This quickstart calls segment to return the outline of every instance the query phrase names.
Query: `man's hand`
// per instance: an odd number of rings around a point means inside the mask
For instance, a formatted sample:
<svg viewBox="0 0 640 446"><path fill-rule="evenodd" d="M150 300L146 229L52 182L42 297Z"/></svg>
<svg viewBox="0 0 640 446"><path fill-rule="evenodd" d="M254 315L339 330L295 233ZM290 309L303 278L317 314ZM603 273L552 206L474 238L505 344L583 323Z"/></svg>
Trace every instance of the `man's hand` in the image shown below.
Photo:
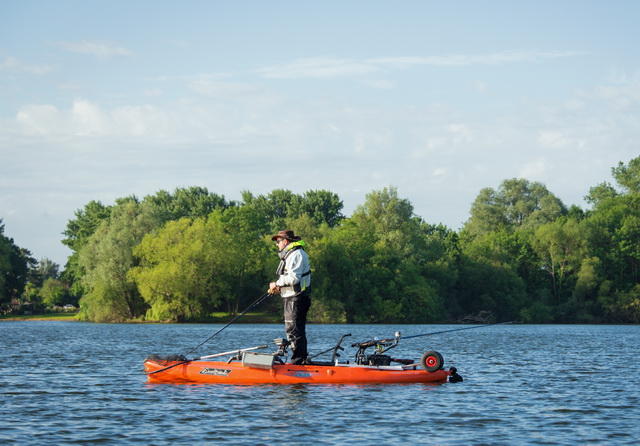
<svg viewBox="0 0 640 446"><path fill-rule="evenodd" d="M280 292L280 287L276 285L276 283L271 281L268 292L270 295L279 294Z"/></svg>

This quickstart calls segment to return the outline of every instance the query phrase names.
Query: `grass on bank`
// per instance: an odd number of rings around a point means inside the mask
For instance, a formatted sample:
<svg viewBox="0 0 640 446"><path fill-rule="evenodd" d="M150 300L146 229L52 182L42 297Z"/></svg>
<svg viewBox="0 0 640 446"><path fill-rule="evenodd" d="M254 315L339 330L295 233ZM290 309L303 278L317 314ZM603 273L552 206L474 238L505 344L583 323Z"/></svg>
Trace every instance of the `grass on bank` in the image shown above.
<svg viewBox="0 0 640 446"><path fill-rule="evenodd" d="M41 313L43 314L19 315L14 315L10 314L6 315L0 315L0 321L19 321L23 320L40 321L72 321L76 320L77 313Z"/></svg>
<svg viewBox="0 0 640 446"><path fill-rule="evenodd" d="M21 315L0 315L0 321L77 321L77 313L41 313L43 314ZM282 322L282 316L268 313L260 313L248 313L237 320L237 323L262 323L269 324ZM185 322L208 323L227 323L234 319L236 316L221 312L219 313L213 313L208 317ZM146 322L144 321L135 321L138 322Z"/></svg>

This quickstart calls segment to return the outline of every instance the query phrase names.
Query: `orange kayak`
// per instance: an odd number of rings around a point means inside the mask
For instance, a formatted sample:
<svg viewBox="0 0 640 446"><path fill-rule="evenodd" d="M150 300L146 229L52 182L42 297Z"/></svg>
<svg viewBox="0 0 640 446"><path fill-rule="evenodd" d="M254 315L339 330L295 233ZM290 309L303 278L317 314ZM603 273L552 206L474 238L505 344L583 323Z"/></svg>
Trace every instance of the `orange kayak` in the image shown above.
<svg viewBox="0 0 640 446"><path fill-rule="evenodd" d="M259 368L236 361L229 362L221 361L162 361L156 362L148 358L144 364L150 382L199 383L245 384L298 384L302 383L321 384L369 384L446 382L452 371L442 369L431 372L420 369L416 366L368 366L352 364L322 365L310 365L274 364L268 368Z"/></svg>
<svg viewBox="0 0 640 446"><path fill-rule="evenodd" d="M253 351L269 347L265 345L190 359L180 355L167 357L151 356L145 360L144 366L149 382L247 384L377 384L412 383L461 382L462 378L452 366L448 371L443 368L444 360L441 354L435 351L426 351L419 362L405 359L394 359L384 353L398 345L401 335L397 331L394 338L361 342L351 345L359 349L354 362L338 362L339 351L345 350L340 344L351 334L344 335L335 346L316 355L302 365L292 364L286 361L289 342L282 338L273 340L280 349L275 353L257 353ZM325 353L332 353L330 362L316 362L312 359ZM376 348L374 354L366 354L366 350L372 347ZM224 361L217 359L225 356L230 357Z"/></svg>

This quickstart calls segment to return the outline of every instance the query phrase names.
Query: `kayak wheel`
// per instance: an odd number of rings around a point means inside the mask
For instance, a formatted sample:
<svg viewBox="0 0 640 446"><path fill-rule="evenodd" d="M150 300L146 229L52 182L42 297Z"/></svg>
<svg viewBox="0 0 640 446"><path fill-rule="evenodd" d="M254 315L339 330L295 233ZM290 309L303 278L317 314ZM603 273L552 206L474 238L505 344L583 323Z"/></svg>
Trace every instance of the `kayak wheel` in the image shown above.
<svg viewBox="0 0 640 446"><path fill-rule="evenodd" d="M443 368L444 360L440 353L436 351L428 351L422 355L421 362L422 367L428 372L434 372Z"/></svg>

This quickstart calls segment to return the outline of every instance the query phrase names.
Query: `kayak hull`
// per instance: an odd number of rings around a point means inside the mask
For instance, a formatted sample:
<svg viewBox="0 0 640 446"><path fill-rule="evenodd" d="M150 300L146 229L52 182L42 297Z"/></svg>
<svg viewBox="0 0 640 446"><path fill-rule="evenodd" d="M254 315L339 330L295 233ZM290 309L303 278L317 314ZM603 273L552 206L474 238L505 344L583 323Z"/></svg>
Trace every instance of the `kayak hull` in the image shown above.
<svg viewBox="0 0 640 446"><path fill-rule="evenodd" d="M211 361L192 361L184 363L176 361L168 361L156 362L148 358L144 364L149 382L194 383L208 383L250 385L257 384L383 384L406 383L432 383L445 382L452 372L441 369L430 373L415 366L367 366L346 364L328 365L311 365L275 364L268 368L257 368L244 365L238 361L231 362Z"/></svg>

